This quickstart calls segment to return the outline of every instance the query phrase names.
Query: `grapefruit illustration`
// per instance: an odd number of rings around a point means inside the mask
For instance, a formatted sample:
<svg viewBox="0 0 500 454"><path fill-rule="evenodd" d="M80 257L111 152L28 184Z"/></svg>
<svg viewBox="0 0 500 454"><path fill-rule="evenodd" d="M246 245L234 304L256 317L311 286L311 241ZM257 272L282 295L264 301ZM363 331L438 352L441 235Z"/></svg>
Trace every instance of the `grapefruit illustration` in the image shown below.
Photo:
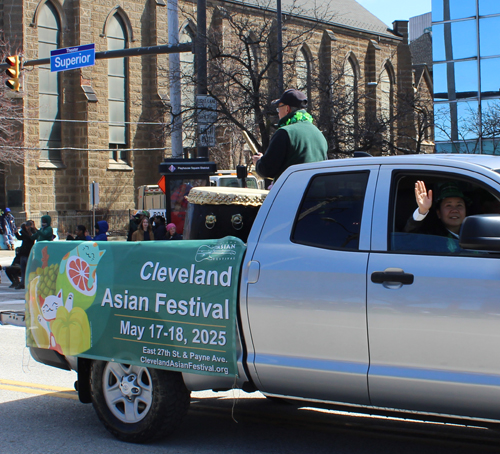
<svg viewBox="0 0 500 454"><path fill-rule="evenodd" d="M73 292L73 306L82 308L84 310L91 306L95 298L97 287L97 276L95 275L95 266L91 267L83 258L73 255L67 258L66 265L58 275L55 288L63 290L63 296L65 301L69 294ZM88 286L91 281L92 285Z"/></svg>

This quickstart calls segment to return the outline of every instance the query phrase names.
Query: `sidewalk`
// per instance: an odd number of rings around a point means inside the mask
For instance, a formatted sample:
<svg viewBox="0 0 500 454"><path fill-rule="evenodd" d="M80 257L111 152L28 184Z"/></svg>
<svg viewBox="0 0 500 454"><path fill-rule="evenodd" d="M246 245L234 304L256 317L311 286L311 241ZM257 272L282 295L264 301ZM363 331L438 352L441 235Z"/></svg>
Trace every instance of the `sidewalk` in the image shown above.
<svg viewBox="0 0 500 454"><path fill-rule="evenodd" d="M24 324L24 309L25 303L24 298L25 294L23 290L10 289L9 286L11 283L2 269L0 276L1 276L0 289L0 326L3 324L11 324L23 326ZM15 251L9 250L0 250L0 264L2 267L10 266L15 256Z"/></svg>
<svg viewBox="0 0 500 454"><path fill-rule="evenodd" d="M1 267L10 266L15 256L15 251L9 250L1 250L0 248L0 263ZM4 282L4 277L7 282L9 280L8 279L4 272L2 270L2 282Z"/></svg>
<svg viewBox="0 0 500 454"><path fill-rule="evenodd" d="M0 258L6 257L10 257L13 259L15 255L15 251L11 250L8 250L0 249Z"/></svg>

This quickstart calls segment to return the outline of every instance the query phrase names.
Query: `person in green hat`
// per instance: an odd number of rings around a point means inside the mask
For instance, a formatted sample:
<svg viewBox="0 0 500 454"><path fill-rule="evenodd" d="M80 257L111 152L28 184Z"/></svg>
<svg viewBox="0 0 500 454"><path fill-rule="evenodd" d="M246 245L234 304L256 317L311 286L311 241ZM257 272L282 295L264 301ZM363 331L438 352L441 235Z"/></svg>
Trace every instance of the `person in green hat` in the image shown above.
<svg viewBox="0 0 500 454"><path fill-rule="evenodd" d="M289 89L284 92L278 100L273 101L279 117L278 128L272 138L268 148L264 154L258 153L252 157L256 171L261 177L276 180L290 165L322 161L327 159L328 143L321 131L313 123L313 118L306 110L308 102L307 96L301 91L294 89Z"/></svg>
<svg viewBox="0 0 500 454"><path fill-rule="evenodd" d="M439 222L428 225L424 222L433 205L433 190L427 190L424 182L419 180L415 184L415 196L418 207L408 221L405 227L405 232L410 232L423 233L457 239L459 238L460 229L466 216L466 200L463 193L455 182L444 182L438 189L438 195L434 203L436 212Z"/></svg>

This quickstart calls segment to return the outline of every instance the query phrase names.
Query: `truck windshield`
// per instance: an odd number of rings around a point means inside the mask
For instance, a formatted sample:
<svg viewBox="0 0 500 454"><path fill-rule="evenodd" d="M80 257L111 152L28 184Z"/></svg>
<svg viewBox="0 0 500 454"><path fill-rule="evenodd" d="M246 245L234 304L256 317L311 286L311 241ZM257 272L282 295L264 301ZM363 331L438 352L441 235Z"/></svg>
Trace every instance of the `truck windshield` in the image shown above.
<svg viewBox="0 0 500 454"><path fill-rule="evenodd" d="M229 178L220 178L219 181L219 186L230 187L240 187L239 181L236 177L233 177ZM253 178L247 178L246 183L248 188L257 189L257 183L255 179Z"/></svg>

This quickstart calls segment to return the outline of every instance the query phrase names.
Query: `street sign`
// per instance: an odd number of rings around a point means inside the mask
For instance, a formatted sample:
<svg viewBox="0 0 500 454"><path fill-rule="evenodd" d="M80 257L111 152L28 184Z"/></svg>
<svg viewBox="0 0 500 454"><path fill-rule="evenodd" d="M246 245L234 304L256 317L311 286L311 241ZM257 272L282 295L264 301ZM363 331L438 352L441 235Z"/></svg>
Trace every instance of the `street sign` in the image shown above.
<svg viewBox="0 0 500 454"><path fill-rule="evenodd" d="M93 182L90 185L90 205L94 206L94 207L98 205L99 203L99 183Z"/></svg>
<svg viewBox="0 0 500 454"><path fill-rule="evenodd" d="M217 105L217 101L212 97L205 95L197 95L196 99L197 105L197 119L198 123L205 124L212 124L216 122L217 118L217 111L216 113Z"/></svg>
<svg viewBox="0 0 500 454"><path fill-rule="evenodd" d="M67 48L52 50L50 54L51 72L57 72L80 68L95 65L95 44L88 44L85 45Z"/></svg>
<svg viewBox="0 0 500 454"><path fill-rule="evenodd" d="M198 124L198 146L205 147L211 147L216 146L215 130L215 126L213 124L209 125L205 124Z"/></svg>
<svg viewBox="0 0 500 454"><path fill-rule="evenodd" d="M176 160L174 159L165 159L165 162L161 163L159 171L164 176L169 176L174 175L180 179L193 178L199 178L206 175L208 183L208 175L213 175L217 171L217 167L215 163L202 160L202 159L195 158L195 159ZM169 181L165 179L165 185L167 185ZM159 184L163 180L160 180Z"/></svg>
<svg viewBox="0 0 500 454"><path fill-rule="evenodd" d="M158 186L165 195L166 193L166 179L164 175L163 175L158 182Z"/></svg>

